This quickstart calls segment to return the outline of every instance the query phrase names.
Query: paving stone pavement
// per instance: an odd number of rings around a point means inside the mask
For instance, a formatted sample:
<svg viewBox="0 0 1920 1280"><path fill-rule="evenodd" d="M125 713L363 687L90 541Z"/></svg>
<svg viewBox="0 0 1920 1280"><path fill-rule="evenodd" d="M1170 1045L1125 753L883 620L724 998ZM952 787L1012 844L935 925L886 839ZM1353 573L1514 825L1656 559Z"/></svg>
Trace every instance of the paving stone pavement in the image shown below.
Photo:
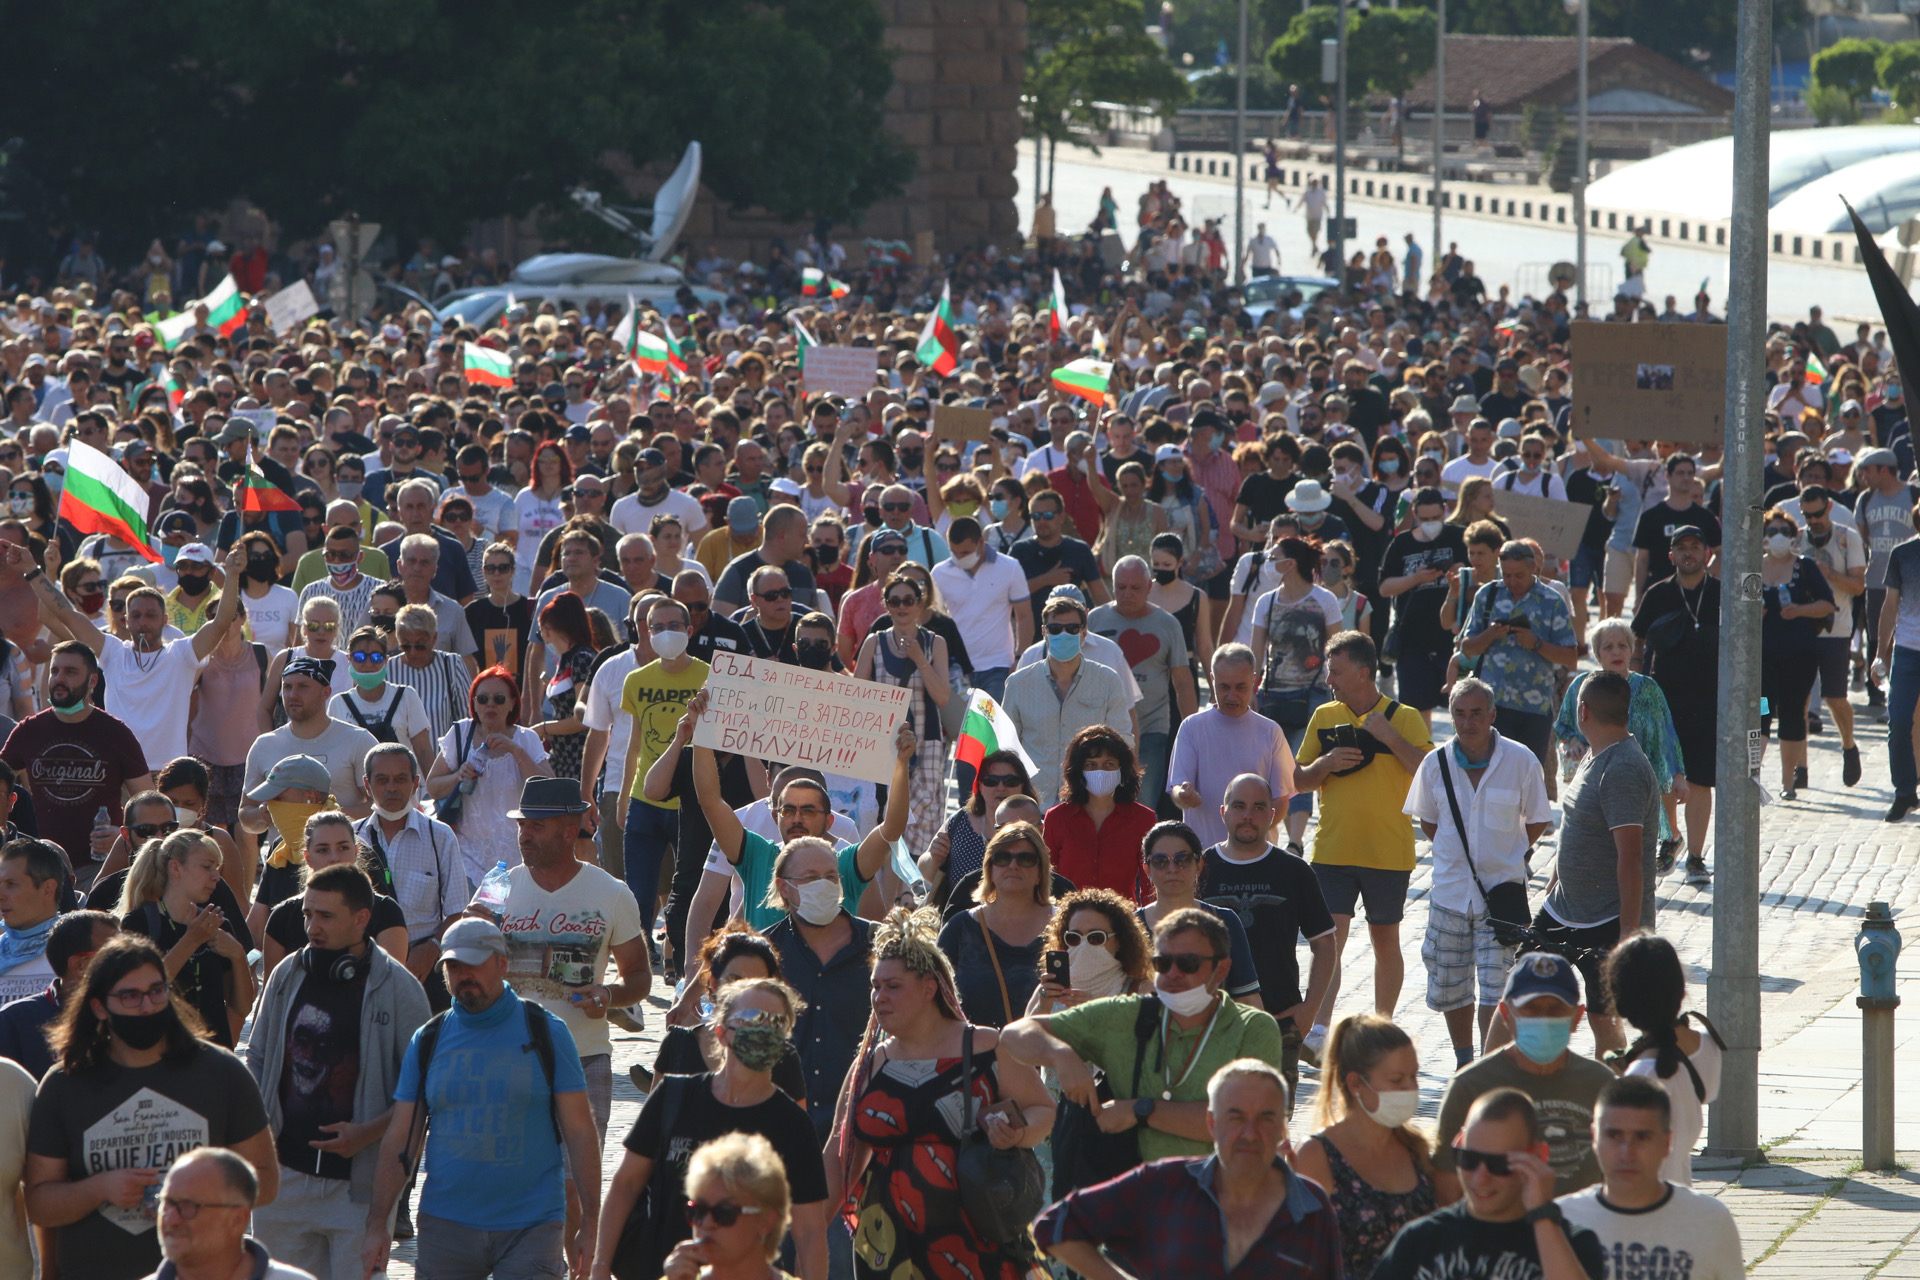
<svg viewBox="0 0 1920 1280"><path fill-rule="evenodd" d="M1920 1172L1865 1174L1857 1170L1860 1144L1858 970L1851 946L1867 901L1887 900L1898 916L1920 900L1920 815L1899 826L1881 821L1890 800L1883 725L1861 718L1858 729L1866 777L1852 790L1841 785L1841 746L1829 715L1825 733L1810 738L1810 785L1794 803L1771 802L1761 811L1760 950L1763 1022L1759 1131L1769 1159L1744 1168L1696 1157L1696 1187L1725 1199L1739 1223L1750 1272L1756 1276L1827 1275L1920 1280ZM1424 1005L1425 975L1419 959L1431 872L1427 846L1421 841L1402 938L1407 975L1394 1016L1420 1046L1426 1118L1432 1119L1453 1060L1443 1020ZM1676 871L1658 889L1658 925L1689 967L1690 1006L1704 1010L1711 949L1713 888L1688 887ZM614 1035L615 1090L605 1164L608 1174L619 1162L620 1144L644 1100L625 1075L630 1063L651 1064L663 1023L667 991L649 1001L645 1033ZM1339 1012L1357 1012L1372 1006L1372 959L1363 930L1344 955ZM1901 1080L1920 1080L1920 1000L1896 1014L1896 1067ZM1919 1167L1920 1135L1920 1106L1897 1122L1896 1141L1904 1162ZM1554 868L1550 834L1534 866L1533 896L1537 903ZM413 1280L411 1241L397 1245L390 1280ZM1920 938L1898 965L1903 990L1920 974ZM1318 1082L1304 1073L1298 1119L1304 1127ZM1772 790L1779 787L1778 759L1770 752L1762 775Z"/></svg>

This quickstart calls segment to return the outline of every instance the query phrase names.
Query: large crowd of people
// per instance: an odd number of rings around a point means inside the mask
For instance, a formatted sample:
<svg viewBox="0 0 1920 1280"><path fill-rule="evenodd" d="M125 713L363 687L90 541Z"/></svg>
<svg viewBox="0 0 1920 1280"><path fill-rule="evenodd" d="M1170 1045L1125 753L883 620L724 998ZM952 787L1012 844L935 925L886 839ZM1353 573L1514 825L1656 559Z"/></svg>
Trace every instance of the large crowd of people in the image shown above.
<svg viewBox="0 0 1920 1280"><path fill-rule="evenodd" d="M1117 274L1088 241L959 254L936 272L816 243L752 272L700 251L700 278L742 283L704 308L690 292L658 311L519 303L482 328L412 305L365 324L322 315L274 333L256 280L233 318L188 306L184 333L155 322L185 278L157 263L140 291L83 270L0 315L7 510L0 522L0 1050L22 1210L0 1216L0 1272L62 1280L244 1275L366 1280L411 1236L423 1280L572 1274L597 1280L1170 1274L1727 1280L1743 1268L1731 1216L1688 1184L1721 1053L1655 915L1664 876L1710 895L1723 466L1718 448L1574 430L1567 299L1490 295L1451 246L1424 275L1386 255L1333 292L1251 313L1210 252L1179 253L1179 203L1158 187L1140 205L1155 252ZM1817 313L1768 336L1763 673L1783 803L1809 791L1807 735L1837 733L1847 788L1862 782L1865 722L1885 719L1894 822L1918 805L1912 729L1920 687L1920 497L1899 374L1869 326L1844 345ZM886 785L702 745L717 651L899 687L907 695ZM665 1011L668 1026L618 1162L602 1163L615 1081L611 1032ZM1500 504L1515 492L1586 508L1577 553L1553 557ZM875 384L854 396L805 385L802 344L871 348ZM1413 951L1418 997L1444 1020L1454 1060L1434 1064L1396 1022ZM1421 937L1402 933L1420 862L1431 868ZM950 406L990 411L992 428L942 435ZM665 343L672 358L644 364L634 334Z"/></svg>

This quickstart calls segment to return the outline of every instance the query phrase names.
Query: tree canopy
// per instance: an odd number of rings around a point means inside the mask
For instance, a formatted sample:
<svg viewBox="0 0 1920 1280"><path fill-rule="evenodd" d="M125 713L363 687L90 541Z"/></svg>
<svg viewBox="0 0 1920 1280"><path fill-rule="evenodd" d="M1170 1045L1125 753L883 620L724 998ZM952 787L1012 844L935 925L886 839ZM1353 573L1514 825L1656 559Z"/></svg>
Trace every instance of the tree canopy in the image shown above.
<svg viewBox="0 0 1920 1280"><path fill-rule="evenodd" d="M1356 99L1369 91L1391 95L1405 92L1434 64L1437 22L1433 10L1416 8L1394 10L1376 7L1367 14L1349 11L1347 57L1349 94ZM1279 78L1300 84L1303 92L1331 92L1320 80L1322 40L1336 38L1338 14L1334 7L1318 6L1295 15L1284 34L1274 42L1268 56L1269 65Z"/></svg>
<svg viewBox="0 0 1920 1280"><path fill-rule="evenodd" d="M1056 141L1072 141L1073 128L1105 126L1096 102L1171 109L1187 104L1190 88L1145 29L1137 0L1031 0L1028 6L1027 70L1024 91L1029 133Z"/></svg>
<svg viewBox="0 0 1920 1280"><path fill-rule="evenodd" d="M12 36L36 53L20 65L0 109L0 135L24 139L20 161L65 204L62 213L123 248L167 228L161 222L248 198L297 236L351 210L411 232L458 240L470 222L560 203L570 186L612 183L607 158L622 154L636 164L675 160L691 139L704 145L703 182L735 208L764 207L783 219L847 218L904 185L913 157L881 130L883 100L893 83L880 12L869 0L787 0L775 7L747 0L669 6L644 0L548 0L536 12L501 0L208 0L161 6L126 0L75 0L59 6L11 6Z"/></svg>

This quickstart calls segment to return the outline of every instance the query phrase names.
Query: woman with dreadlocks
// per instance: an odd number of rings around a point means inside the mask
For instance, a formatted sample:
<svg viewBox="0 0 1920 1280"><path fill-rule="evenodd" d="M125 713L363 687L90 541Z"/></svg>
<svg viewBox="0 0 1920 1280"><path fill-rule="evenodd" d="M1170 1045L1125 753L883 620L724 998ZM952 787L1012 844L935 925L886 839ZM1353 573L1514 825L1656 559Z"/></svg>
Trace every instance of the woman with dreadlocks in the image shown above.
<svg viewBox="0 0 1920 1280"><path fill-rule="evenodd" d="M1619 1055L1609 1055L1609 1064L1624 1075L1645 1075L1666 1090L1671 1100L1672 1144L1660 1174L1664 1180L1682 1186L1691 1186L1691 1158L1702 1129L1704 1105L1718 1097L1724 1041L1703 1014L1681 1011L1686 997L1686 974L1671 943L1660 935L1638 934L1618 944L1604 962L1603 982L1612 996L1615 1012L1639 1031L1641 1035ZM1688 1025L1689 1018L1697 1019L1704 1032Z"/></svg>
<svg viewBox="0 0 1920 1280"><path fill-rule="evenodd" d="M908 1260L908 1275L963 1274L1001 1280L1019 1280L1036 1272L1032 1259L986 1238L964 1211L958 1176L961 1142L976 1129L996 1148L1035 1147L1053 1128L1054 1103L1034 1069L995 1055L999 1032L966 1024L949 962L936 943L941 919L933 908L910 914L900 907L874 932L872 955L872 1017L840 1103L835 1143L838 1159L828 1161L831 1202L840 1203L851 1186L859 1204L854 1234L855 1274L863 1280L884 1280ZM971 1037L971 1080L964 1080L963 1037Z"/></svg>

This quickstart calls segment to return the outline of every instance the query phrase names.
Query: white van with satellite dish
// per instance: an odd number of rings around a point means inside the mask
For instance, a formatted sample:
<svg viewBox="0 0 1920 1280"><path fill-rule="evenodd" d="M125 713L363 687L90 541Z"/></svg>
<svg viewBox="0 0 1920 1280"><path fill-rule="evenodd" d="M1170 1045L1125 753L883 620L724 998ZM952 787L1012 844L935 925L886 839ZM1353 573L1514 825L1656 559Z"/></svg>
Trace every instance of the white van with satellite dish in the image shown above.
<svg viewBox="0 0 1920 1280"><path fill-rule="evenodd" d="M550 300L561 313L593 303L625 305L628 297L662 312L682 310L675 297L688 283L680 269L664 260L674 247L692 211L701 169L701 146L694 141L669 179L661 186L650 209L608 205L598 192L579 190L570 197L585 212L633 238L638 256L630 258L588 253L543 253L518 264L510 278L501 284L454 291L434 304L436 313L484 329L499 319L511 302L532 309ZM724 300L725 294L694 285L691 291L700 304ZM636 219L648 220L644 231Z"/></svg>

